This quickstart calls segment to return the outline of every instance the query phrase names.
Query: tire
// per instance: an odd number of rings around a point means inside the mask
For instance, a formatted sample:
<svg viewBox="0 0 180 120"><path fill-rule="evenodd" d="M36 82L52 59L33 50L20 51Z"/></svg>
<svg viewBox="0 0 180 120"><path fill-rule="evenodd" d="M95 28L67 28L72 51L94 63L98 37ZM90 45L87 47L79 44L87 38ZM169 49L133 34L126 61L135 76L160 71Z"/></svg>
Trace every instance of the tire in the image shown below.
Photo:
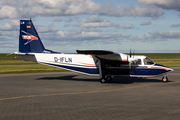
<svg viewBox="0 0 180 120"><path fill-rule="evenodd" d="M165 82L163 83L168 82L168 77L166 76L162 78L162 81Z"/></svg>
<svg viewBox="0 0 180 120"><path fill-rule="evenodd" d="M106 79L108 81L112 81L112 76L107 76Z"/></svg>
<svg viewBox="0 0 180 120"><path fill-rule="evenodd" d="M105 78L101 78L100 81L102 83L106 83L106 79Z"/></svg>

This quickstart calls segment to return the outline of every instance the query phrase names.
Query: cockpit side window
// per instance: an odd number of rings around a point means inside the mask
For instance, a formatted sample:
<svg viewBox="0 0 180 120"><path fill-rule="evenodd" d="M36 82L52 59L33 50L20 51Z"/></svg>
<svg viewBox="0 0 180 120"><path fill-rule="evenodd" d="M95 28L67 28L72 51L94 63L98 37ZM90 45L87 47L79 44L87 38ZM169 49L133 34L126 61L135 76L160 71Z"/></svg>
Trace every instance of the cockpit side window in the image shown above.
<svg viewBox="0 0 180 120"><path fill-rule="evenodd" d="M155 63L150 59L147 57L144 59L144 65L151 65Z"/></svg>
<svg viewBox="0 0 180 120"><path fill-rule="evenodd" d="M142 63L141 64L141 59L137 59L139 60L133 62L134 65L141 65Z"/></svg>

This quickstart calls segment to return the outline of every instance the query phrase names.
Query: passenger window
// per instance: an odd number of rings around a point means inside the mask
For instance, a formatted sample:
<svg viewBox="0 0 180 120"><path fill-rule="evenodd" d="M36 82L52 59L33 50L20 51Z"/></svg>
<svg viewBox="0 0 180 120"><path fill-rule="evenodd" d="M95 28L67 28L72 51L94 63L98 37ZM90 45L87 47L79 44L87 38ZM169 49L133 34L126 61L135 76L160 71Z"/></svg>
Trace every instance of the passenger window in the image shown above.
<svg viewBox="0 0 180 120"><path fill-rule="evenodd" d="M141 65L141 59L137 59L139 60L133 62L134 65Z"/></svg>

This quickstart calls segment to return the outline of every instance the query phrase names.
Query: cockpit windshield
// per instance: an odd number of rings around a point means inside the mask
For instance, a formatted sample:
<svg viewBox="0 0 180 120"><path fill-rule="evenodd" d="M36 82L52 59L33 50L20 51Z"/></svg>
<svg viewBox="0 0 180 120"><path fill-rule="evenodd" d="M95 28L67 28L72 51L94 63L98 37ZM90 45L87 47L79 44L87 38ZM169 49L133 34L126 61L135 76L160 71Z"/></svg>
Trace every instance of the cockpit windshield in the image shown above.
<svg viewBox="0 0 180 120"><path fill-rule="evenodd" d="M147 57L144 59L144 65L151 65L155 63L150 59Z"/></svg>

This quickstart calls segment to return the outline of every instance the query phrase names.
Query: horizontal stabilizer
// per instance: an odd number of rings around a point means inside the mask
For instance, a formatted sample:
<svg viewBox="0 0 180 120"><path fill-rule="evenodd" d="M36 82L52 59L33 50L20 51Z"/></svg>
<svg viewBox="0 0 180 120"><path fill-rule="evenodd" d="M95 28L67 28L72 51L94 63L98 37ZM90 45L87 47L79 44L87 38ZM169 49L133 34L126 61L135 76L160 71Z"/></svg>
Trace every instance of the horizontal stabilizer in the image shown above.
<svg viewBox="0 0 180 120"><path fill-rule="evenodd" d="M15 52L9 55L23 56L27 55L31 56L35 56L34 55L33 53L25 53Z"/></svg>

